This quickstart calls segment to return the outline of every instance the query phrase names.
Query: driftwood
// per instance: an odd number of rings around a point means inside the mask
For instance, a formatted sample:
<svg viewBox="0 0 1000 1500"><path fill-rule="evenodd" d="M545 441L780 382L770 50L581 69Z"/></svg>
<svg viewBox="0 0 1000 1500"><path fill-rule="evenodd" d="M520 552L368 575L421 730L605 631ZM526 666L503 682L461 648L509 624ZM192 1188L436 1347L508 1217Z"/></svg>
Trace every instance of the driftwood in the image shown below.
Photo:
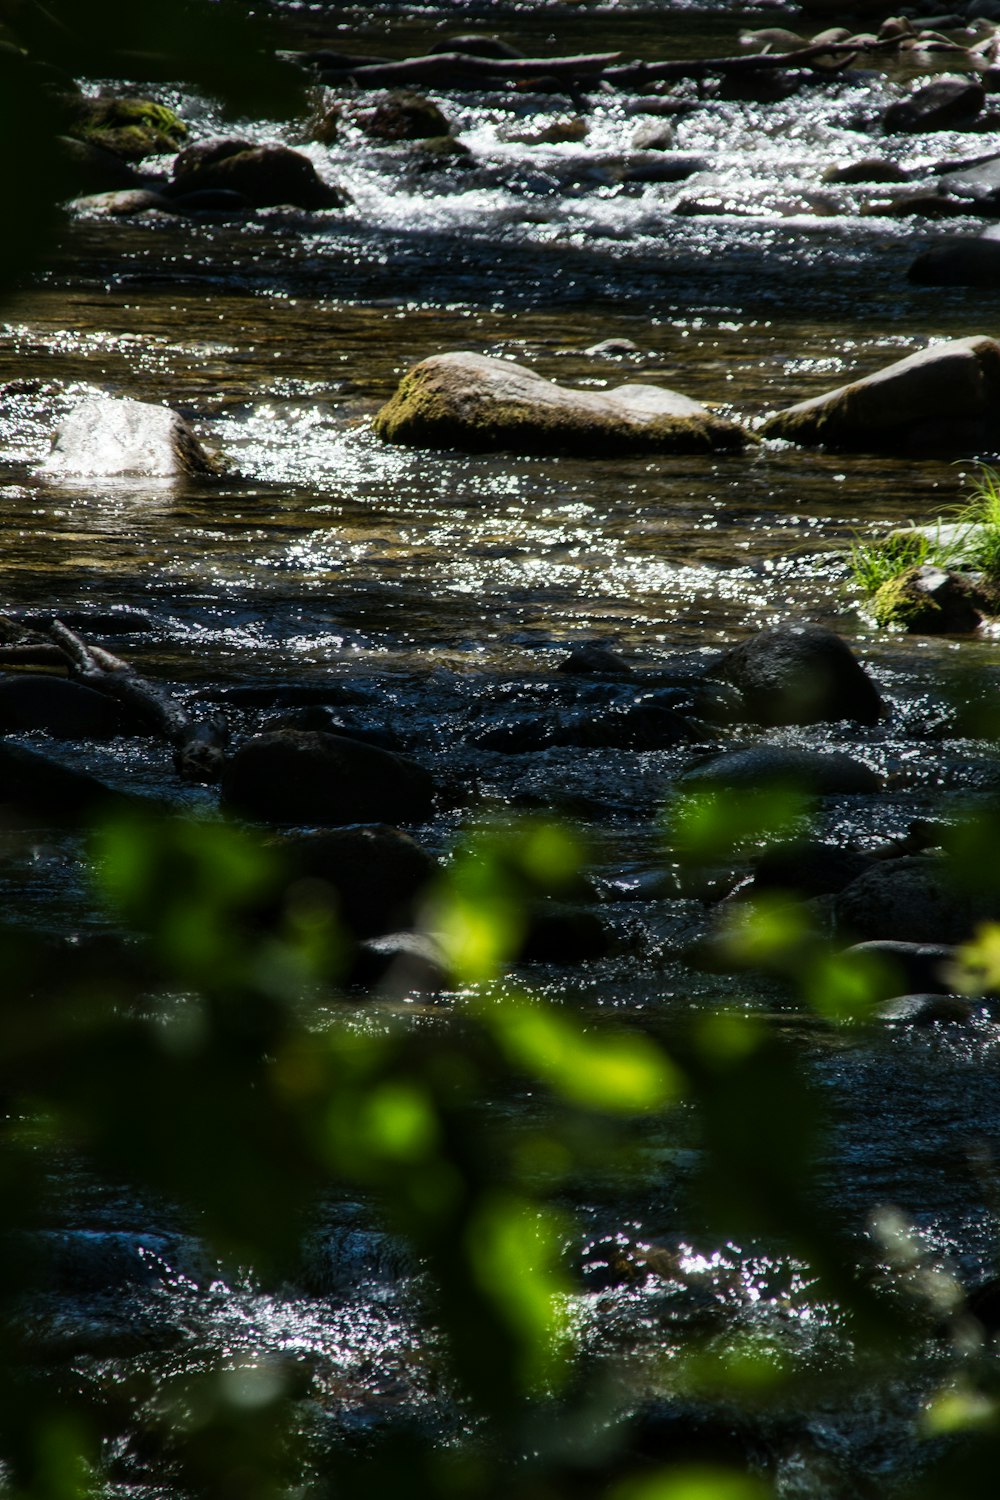
<svg viewBox="0 0 1000 1500"><path fill-rule="evenodd" d="M658 62L621 62L622 53L589 54L552 58L486 58L458 52L433 54L396 60L338 59L339 65L322 67L321 78L327 84L351 82L361 87L402 87L420 85L442 88L474 87L482 89L552 78L569 85L605 83L615 87L634 87L666 80L702 80L707 77L781 70L809 66L824 69L826 60L843 67L861 52L896 50L901 38L893 37L863 42L857 39L809 44L790 52L745 54L704 59L689 59Z"/></svg>
<svg viewBox="0 0 1000 1500"><path fill-rule="evenodd" d="M187 780L209 782L220 778L228 730L220 715L198 722L163 690L143 678L128 664L104 649L91 645L59 621L54 619L45 632L60 652L63 661L75 679L119 701L157 733L163 736L174 748L174 763L180 775Z"/></svg>

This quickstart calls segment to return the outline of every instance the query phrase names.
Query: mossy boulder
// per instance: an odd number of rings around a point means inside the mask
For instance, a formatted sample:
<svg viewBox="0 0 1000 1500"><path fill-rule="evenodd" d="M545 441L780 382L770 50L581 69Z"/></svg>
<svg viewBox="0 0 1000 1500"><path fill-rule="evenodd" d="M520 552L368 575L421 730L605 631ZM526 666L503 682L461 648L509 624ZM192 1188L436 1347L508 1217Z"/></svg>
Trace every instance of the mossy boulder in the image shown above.
<svg viewBox="0 0 1000 1500"><path fill-rule="evenodd" d="M151 100L139 98L79 98L72 99L69 108L68 134L78 139L114 152L126 161L138 161L151 155L175 152L186 140L188 127L174 111Z"/></svg>
<svg viewBox="0 0 1000 1500"><path fill-rule="evenodd" d="M1000 587L980 575L948 570L929 563L908 569L883 583L872 599L872 612L879 626L901 626L913 633L930 634L967 633L975 630L986 616L1000 612Z"/></svg>
<svg viewBox="0 0 1000 1500"><path fill-rule="evenodd" d="M742 449L748 437L736 424L713 415L700 404L668 388L649 385L626 385L607 391L581 390L560 385L521 365L465 351L430 357L411 369L375 419L375 432L387 442L432 448L450 448L468 452L499 451L607 456L657 452L703 452Z"/></svg>
<svg viewBox="0 0 1000 1500"><path fill-rule="evenodd" d="M809 445L823 445L834 450L862 452L973 454L1000 439L1000 343L982 334L935 344L862 378L773 414L762 426L762 436Z"/></svg>

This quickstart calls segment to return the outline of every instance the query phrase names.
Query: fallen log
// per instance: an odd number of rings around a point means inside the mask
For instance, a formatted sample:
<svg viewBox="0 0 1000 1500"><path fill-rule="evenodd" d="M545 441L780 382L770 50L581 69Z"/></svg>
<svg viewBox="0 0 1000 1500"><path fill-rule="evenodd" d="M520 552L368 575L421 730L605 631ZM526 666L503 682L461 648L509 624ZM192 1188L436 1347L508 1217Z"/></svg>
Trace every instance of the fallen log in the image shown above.
<svg viewBox="0 0 1000 1500"><path fill-rule="evenodd" d="M72 677L122 703L173 746L175 767L184 780L213 782L220 779L228 731L225 720L219 714L200 721L196 720L166 692L143 678L127 663L104 649L90 644L58 620L53 620L45 632L59 650Z"/></svg>
<svg viewBox="0 0 1000 1500"><path fill-rule="evenodd" d="M900 38L893 37L862 44L856 37L838 43L826 42L811 44L785 53L759 53L701 59L689 59L651 63L637 62L610 67L604 71L604 80L616 86L631 86L667 80L683 80L700 81L711 75L729 76L736 74L799 68L805 64L816 65L821 58L834 58L843 65L860 53L898 49Z"/></svg>
<svg viewBox="0 0 1000 1500"><path fill-rule="evenodd" d="M362 87L403 87L417 84L435 87L457 87L466 83L477 87L515 83L542 77L553 77L568 83L600 79L607 69L620 61L622 54L618 52L545 59L532 58L488 58L455 52L416 57L370 65L323 70L321 76L325 83L352 81Z"/></svg>

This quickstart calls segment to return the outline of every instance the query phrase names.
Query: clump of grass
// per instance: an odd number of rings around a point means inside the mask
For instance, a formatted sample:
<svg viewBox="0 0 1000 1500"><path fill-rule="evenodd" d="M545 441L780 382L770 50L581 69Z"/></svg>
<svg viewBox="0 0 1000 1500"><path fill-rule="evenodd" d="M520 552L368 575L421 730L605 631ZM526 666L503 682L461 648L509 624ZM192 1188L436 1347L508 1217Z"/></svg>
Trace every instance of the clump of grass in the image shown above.
<svg viewBox="0 0 1000 1500"><path fill-rule="evenodd" d="M934 544L931 538L918 531L907 533L895 533L871 542L856 539L850 549L847 560L852 583L866 596L874 595L884 583L913 568L936 560L933 556Z"/></svg>
<svg viewBox="0 0 1000 1500"><path fill-rule="evenodd" d="M932 528L895 532L869 542L856 538L847 557L851 584L866 597L873 597L884 584L920 566L932 565L951 570L962 569L983 573L990 581L1000 582L1000 471L985 464L978 464L978 472L971 480L969 497L965 502L940 516Z"/></svg>
<svg viewBox="0 0 1000 1500"><path fill-rule="evenodd" d="M988 465L980 464L978 473L972 481L970 499L956 512L956 521L963 533L963 551L966 564L994 579L1000 577L1000 473Z"/></svg>

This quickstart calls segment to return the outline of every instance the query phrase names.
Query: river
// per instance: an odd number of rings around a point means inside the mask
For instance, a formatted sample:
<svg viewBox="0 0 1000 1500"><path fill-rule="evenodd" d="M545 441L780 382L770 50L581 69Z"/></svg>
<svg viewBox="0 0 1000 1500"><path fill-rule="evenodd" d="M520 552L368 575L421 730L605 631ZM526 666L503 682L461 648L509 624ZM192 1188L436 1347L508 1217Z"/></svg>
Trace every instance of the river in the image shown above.
<svg viewBox="0 0 1000 1500"><path fill-rule="evenodd" d="M332 144L303 143L301 122L229 121L179 84L157 92L189 122L193 140L223 130L295 145L352 201L324 214L271 208L234 223L68 212L49 264L5 309L0 327L0 474L6 610L87 617L121 611L106 641L151 676L208 703L241 689L347 685L368 696L368 718L451 783L476 783L478 797L444 811L420 836L441 854L482 805L592 809L593 873L625 952L582 970L544 967L533 978L543 991L583 1009L631 1017L716 1004L772 1008L770 993L691 970L678 955L704 917L697 902L633 900L661 859L654 817L687 752L566 750L511 757L477 750L468 737L479 700L539 688L573 644L598 640L648 671L697 667L720 649L778 621L811 619L845 636L892 700L893 717L864 736L850 726L784 732L785 742L859 750L889 781L869 808L834 798L824 825L837 837L887 838L964 791L995 787L991 745L950 730L949 703L973 667L995 688L997 641L878 632L852 586L844 555L853 539L954 506L967 490L971 463L836 455L767 442L738 455L608 460L419 452L380 444L370 420L409 365L430 354L462 348L522 360L546 375L595 389L633 379L666 383L746 423L942 338L995 332L997 293L912 286L905 270L936 226L861 210L873 187L824 185L823 169L880 152L928 181L935 163L985 153L995 135L879 136L880 111L907 85L899 73L850 71L767 103L681 86L672 94L673 156L701 162L684 180L644 179L633 141L666 116L631 94L433 93L470 156L424 171L413 147L373 143L353 118L350 94ZM329 1204L299 1282L278 1295L225 1275L167 1207L121 1191L67 1160L47 1230L55 1280L35 1311L41 1345L96 1387L130 1383L151 1403L161 1381L229 1358L290 1355L312 1371L308 1420L342 1433L390 1410L450 1423L420 1352L410 1292L414 1269L361 1203ZM972 1026L841 1040L783 1020L835 1114L822 1168L825 1193L859 1241L889 1208L909 1221L928 1263L970 1285L995 1272L998 1223L988 1161L1000 1134L996 1025L984 1016ZM614 1234L670 1245L678 1273L581 1291L576 1311L587 1347L614 1367L629 1398L671 1394L670 1357L692 1327L797 1341L821 1366L849 1362L835 1322L808 1306L799 1265L775 1246L712 1243L678 1219L669 1161L689 1147L667 1131L649 1147L659 1165L641 1192L582 1194L577 1209L582 1260ZM736 53L741 25L800 24L785 7L696 6L663 4L283 6L289 47L415 55L457 29L501 34L530 55L610 48L639 57ZM865 1497L910 1473L919 1408L951 1354L929 1340L921 1369L806 1412L776 1462L781 1497ZM225 459L225 477L204 483L52 481L36 474L58 420L93 389L173 405ZM8 862L6 895L19 919L64 932L96 923L73 838L52 834ZM62 745L58 754L124 787L181 796L156 744ZM153 1496L160 1483L128 1442L109 1458L109 1494ZM630 339L638 352L604 359L584 352L604 339ZM255 728L254 710L234 708L237 732ZM209 809L213 792L185 790L190 806Z"/></svg>

